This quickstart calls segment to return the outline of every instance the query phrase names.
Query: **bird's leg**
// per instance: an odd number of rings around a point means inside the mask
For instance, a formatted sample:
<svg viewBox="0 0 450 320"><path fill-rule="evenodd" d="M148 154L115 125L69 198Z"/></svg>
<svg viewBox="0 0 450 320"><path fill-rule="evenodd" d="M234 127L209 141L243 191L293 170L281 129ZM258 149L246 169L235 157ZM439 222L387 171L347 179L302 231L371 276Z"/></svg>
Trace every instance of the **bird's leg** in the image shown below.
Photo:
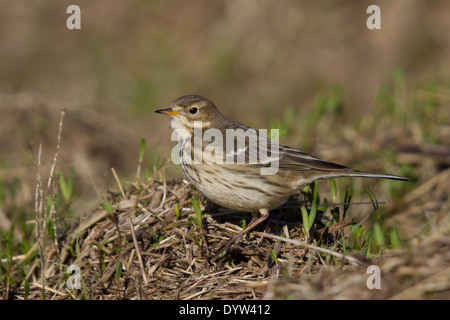
<svg viewBox="0 0 450 320"><path fill-rule="evenodd" d="M229 240L226 244L219 249L216 259L220 258L220 254L224 251L226 251L231 248L234 244L238 242L252 229L267 219L269 215L269 210L264 208L265 209L260 209L259 212L252 212L252 219L245 229L241 231L236 235Z"/></svg>

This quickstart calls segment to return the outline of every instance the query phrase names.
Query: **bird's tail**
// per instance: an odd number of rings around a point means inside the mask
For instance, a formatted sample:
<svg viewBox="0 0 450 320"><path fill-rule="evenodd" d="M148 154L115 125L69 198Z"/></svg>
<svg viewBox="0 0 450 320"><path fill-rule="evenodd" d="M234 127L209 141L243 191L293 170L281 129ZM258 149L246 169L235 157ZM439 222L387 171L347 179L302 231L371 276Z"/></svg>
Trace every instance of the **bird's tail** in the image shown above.
<svg viewBox="0 0 450 320"><path fill-rule="evenodd" d="M409 181L409 179L401 176L390 174L366 171L356 170L349 170L349 171L345 173L345 176L354 177L378 178L389 179L394 180ZM342 172L343 176L344 176L344 172Z"/></svg>

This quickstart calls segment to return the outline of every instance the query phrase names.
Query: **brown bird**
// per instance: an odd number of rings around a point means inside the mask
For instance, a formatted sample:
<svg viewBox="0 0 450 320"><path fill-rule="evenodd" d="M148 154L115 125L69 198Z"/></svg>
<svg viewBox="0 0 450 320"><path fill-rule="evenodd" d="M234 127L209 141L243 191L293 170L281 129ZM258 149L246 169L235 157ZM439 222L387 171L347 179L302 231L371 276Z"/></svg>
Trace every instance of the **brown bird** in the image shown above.
<svg viewBox="0 0 450 320"><path fill-rule="evenodd" d="M230 248L252 229L268 218L269 210L279 207L291 196L298 194L300 189L319 179L346 177L382 178L407 181L409 179L396 175L357 170L341 165L324 161L290 147L279 144L253 129L223 116L212 101L197 95L186 95L175 100L168 108L154 111L171 116L170 124L178 136L178 159L184 174L188 180L212 202L229 209L252 213L252 219L246 228L230 239L221 249L219 253Z"/></svg>

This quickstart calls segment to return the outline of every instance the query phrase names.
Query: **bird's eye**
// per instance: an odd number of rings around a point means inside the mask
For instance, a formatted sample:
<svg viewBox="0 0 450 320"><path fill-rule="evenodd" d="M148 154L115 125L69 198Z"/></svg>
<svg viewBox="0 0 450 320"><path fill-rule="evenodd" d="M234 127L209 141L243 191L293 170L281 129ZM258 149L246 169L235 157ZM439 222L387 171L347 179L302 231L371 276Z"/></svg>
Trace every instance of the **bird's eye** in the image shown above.
<svg viewBox="0 0 450 320"><path fill-rule="evenodd" d="M198 112L198 108L194 107L193 107L189 109L189 112L192 114L196 114Z"/></svg>

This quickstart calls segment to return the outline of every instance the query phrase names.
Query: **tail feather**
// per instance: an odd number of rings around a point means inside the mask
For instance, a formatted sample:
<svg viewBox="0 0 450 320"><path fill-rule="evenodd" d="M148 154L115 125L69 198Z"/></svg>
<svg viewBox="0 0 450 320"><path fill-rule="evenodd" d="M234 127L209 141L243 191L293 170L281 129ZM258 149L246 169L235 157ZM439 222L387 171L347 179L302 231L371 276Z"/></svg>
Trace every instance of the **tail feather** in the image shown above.
<svg viewBox="0 0 450 320"><path fill-rule="evenodd" d="M380 173L376 172L364 171L356 170L352 170L348 172L348 176L351 177L358 177L375 178L379 178L395 180L408 181L409 181L409 179L405 177L400 176L391 174Z"/></svg>
<svg viewBox="0 0 450 320"><path fill-rule="evenodd" d="M374 172L357 170L352 169L349 167L319 159L295 149L287 146L281 146L280 159L277 159L280 169L292 172L300 171L302 177L301 182L304 183L318 179L338 177L355 177L380 178L405 181L409 181L409 179L397 175ZM310 170L311 174L304 174Z"/></svg>

